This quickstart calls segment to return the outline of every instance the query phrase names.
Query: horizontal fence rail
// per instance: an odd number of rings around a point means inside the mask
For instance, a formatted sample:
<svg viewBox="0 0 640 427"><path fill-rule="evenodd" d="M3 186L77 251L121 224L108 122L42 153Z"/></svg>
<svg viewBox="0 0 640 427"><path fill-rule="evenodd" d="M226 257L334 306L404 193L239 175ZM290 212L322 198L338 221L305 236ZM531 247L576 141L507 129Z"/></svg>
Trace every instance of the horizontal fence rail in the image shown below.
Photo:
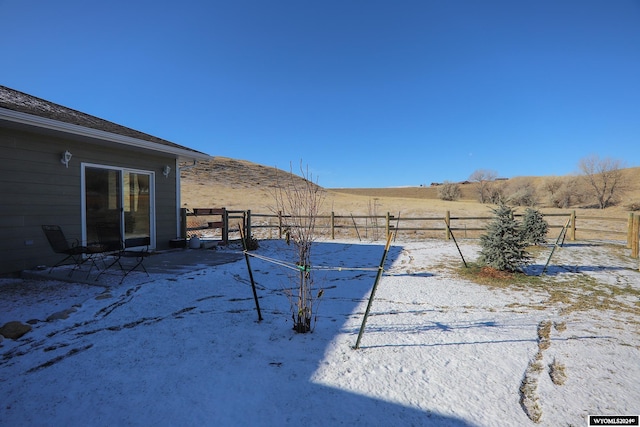
<svg viewBox="0 0 640 427"><path fill-rule="evenodd" d="M334 239L338 237L377 240L383 239L391 232L408 239L437 238L451 239L451 234L458 238L478 238L484 233L489 222L493 220L493 216L452 216L450 211L446 211L443 216L412 217L387 213L383 215L337 215L333 212L329 215L316 215L316 230L319 235ZM297 218L290 215L278 214L252 213L251 211L229 210L222 208L198 208L191 211L182 208L183 227L182 237L187 238L207 230L220 233L223 241L228 242L230 233L238 233L241 228L249 238L255 233L260 233L260 238L283 238ZM616 242L626 242L627 248L632 248L632 257L637 258L639 249L638 238L640 230L640 215L630 213L628 218L579 215L574 211L563 213L554 213L542 214L549 226L548 238L552 239L567 225L567 239L574 241L579 237L583 240L604 240ZM215 221L210 220L212 216L217 217ZM522 214L514 215L521 218Z"/></svg>

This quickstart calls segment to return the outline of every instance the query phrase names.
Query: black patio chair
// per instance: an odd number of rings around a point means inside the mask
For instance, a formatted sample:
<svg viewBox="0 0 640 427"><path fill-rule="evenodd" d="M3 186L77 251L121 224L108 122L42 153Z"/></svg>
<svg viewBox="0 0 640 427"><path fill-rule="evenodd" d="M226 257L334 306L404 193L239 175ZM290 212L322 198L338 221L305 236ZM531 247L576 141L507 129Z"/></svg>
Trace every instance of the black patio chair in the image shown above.
<svg viewBox="0 0 640 427"><path fill-rule="evenodd" d="M91 266L89 270L89 275L94 266L98 268L93 257L97 252L94 246L89 247L81 245L77 239L72 240L68 240L64 234L60 226L56 225L42 225L43 230L51 247L55 253L68 255L50 268L49 274L57 267L65 263L71 259L75 265L68 275L71 276L75 270L79 269L81 265L87 262L91 261Z"/></svg>
<svg viewBox="0 0 640 427"><path fill-rule="evenodd" d="M103 253L114 257L114 260L99 273L96 280L109 269L117 265L124 274L120 282L121 284L128 274L140 267L148 277L149 275L143 262L147 257L151 255L149 251L148 245L143 249L127 249L120 229L120 225L116 223L97 223L96 227L99 243L104 251ZM124 258L130 258L134 260L133 265L126 268L121 261Z"/></svg>

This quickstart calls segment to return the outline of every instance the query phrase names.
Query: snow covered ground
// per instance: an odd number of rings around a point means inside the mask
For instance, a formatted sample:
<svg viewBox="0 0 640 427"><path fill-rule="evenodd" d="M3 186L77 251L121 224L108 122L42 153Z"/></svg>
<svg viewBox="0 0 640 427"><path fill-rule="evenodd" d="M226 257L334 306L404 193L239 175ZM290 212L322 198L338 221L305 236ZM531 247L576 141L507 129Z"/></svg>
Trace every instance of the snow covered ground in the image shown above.
<svg viewBox="0 0 640 427"><path fill-rule="evenodd" d="M359 268L376 268L382 257L383 243L345 241L317 241L312 256L315 265L343 268L314 270L316 284L325 290L316 311L318 317L313 334L296 334L292 329L290 303L284 292L297 273L265 260L250 258L264 321L258 322L245 260L168 276L133 273L121 284L106 288L68 283L0 279L0 325L13 320L39 319L32 331L16 341L5 339L0 343L0 426L162 426L191 425L242 426L425 425L443 426L586 425L587 414L640 414L640 274L625 248L608 245L570 244L556 252L544 280L534 285L490 287L461 279L457 273L462 261L454 244L446 241L396 242L392 245L359 349L354 348L376 272ZM261 241L257 255L292 261L290 250L283 241ZM460 248L468 262L477 259L478 241L463 241ZM529 273L540 273L551 248L540 251ZM50 314L65 312L68 318L44 321ZM539 416L538 425L529 418Z"/></svg>

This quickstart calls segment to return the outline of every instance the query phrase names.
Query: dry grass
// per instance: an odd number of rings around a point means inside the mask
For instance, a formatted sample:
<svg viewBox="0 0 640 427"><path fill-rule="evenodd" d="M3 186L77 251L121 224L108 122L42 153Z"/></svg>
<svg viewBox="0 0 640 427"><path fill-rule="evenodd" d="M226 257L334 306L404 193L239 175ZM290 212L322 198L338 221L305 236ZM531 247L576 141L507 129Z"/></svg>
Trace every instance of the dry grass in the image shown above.
<svg viewBox="0 0 640 427"><path fill-rule="evenodd" d="M526 369L519 389L520 393L520 404L527 416L535 423L540 423L542 416L542 408L538 393L539 378L545 368L544 361L544 351L548 349L551 345L551 334L553 322L546 320L539 323L537 328L538 344L538 351L529 362ZM548 372L552 382L556 385L562 385L566 380L566 370L564 365L560 363L554 358L553 362L548 365Z"/></svg>
<svg viewBox="0 0 640 427"><path fill-rule="evenodd" d="M534 359L528 365L524 375L519 389L520 393L520 404L526 414L535 424L541 422L542 410L537 390L538 386L539 373L543 370L542 363L538 360L542 358L541 353L538 353Z"/></svg>
<svg viewBox="0 0 640 427"><path fill-rule="evenodd" d="M554 328L559 332L564 332L567 328L566 322L554 322Z"/></svg>
<svg viewBox="0 0 640 427"><path fill-rule="evenodd" d="M480 265L472 262L467 262L468 267L461 267L453 268L457 274L466 279L481 285L487 286L491 288L498 288L520 290L524 290L532 288L540 289L544 281L540 276L529 276L520 272L513 272L501 271L494 268Z"/></svg>
<svg viewBox="0 0 640 427"><path fill-rule="evenodd" d="M566 369L565 365L561 363L554 359L552 363L549 366L549 374L552 381L555 385L563 385L565 382L567 377L566 373Z"/></svg>
<svg viewBox="0 0 640 427"><path fill-rule="evenodd" d="M251 210L255 213L272 214L276 210L274 192L277 174L288 172L246 161L220 157L216 157L210 161L199 163L194 167L181 171L182 184L181 200L183 207L225 207L231 210ZM326 197L319 213L324 216L333 211L338 215L374 215L384 216L387 212L402 217L443 217L446 211L450 211L452 216L467 217L490 217L494 206L477 203L474 184L462 185L462 199L457 201L443 201L438 198L436 187L369 188L363 189L325 189ZM632 184L619 205L603 210L577 207L579 217L593 216L618 218L623 222L604 221L600 223L578 223L582 227L616 231L627 229L623 219L628 218L628 210L624 207L634 203L640 203L640 167L623 170ZM530 182L538 189L548 177L517 177L501 183L504 185L519 185L523 182ZM570 209L558 209L541 206L540 210L547 214L559 213L567 214ZM404 232L404 238L440 237L443 233L429 236L414 232ZM549 224L560 226L567 220L563 217L549 217ZM559 230L553 228L548 236L554 238ZM464 237L464 232L457 231L455 237ZM616 235L617 239L624 240L625 236ZM469 221L468 227L476 226ZM568 176L559 179L572 179Z"/></svg>
<svg viewBox="0 0 640 427"><path fill-rule="evenodd" d="M442 269L447 269L472 282L494 289L506 289L523 292L534 291L546 294L546 298L526 305L515 303L508 305L512 309L523 308L537 310L545 310L551 307L557 307L560 314L565 315L573 312L600 311L612 311L620 313L635 314L640 308L640 290L629 285L625 286L613 285L602 282L591 276L581 273L568 273L565 277L555 276L529 276L519 272L514 273L499 271L472 263L468 263L468 268L460 266L454 267L443 265ZM566 324L559 323L553 326L560 332L566 329ZM550 323L543 332L550 328Z"/></svg>
<svg viewBox="0 0 640 427"><path fill-rule="evenodd" d="M538 345L540 353L545 350L549 348L551 344L551 340L550 336L552 327L552 321L542 321L538 326L537 332L538 336Z"/></svg>
<svg viewBox="0 0 640 427"><path fill-rule="evenodd" d="M624 287L604 284L592 277L577 273L573 280L552 281L542 287L550 294L546 303L553 305L562 306L561 314L566 314L571 312L595 310L600 311L609 310L632 314L636 313L640 305L639 303L632 303L628 301L640 301L640 290L629 286Z"/></svg>
<svg viewBox="0 0 640 427"><path fill-rule="evenodd" d="M534 292L537 296L528 303L512 303L506 307L514 311L535 310L544 311L554 307L559 315L567 315L571 313L595 311L600 312L607 311L629 316L628 324L638 324L634 317L640 307L640 289L629 284L611 283L585 273L568 271L564 274L537 276L516 272L501 271L473 262L467 262L468 268L460 264L442 262L431 269L439 271L448 271L477 284L493 289L501 289L526 293ZM553 324L549 322L542 325L539 331L540 349L545 350L549 345L549 337L552 325L558 332L563 332L567 327L563 321ZM606 245L602 245L604 251L613 251L614 257L619 246Z"/></svg>

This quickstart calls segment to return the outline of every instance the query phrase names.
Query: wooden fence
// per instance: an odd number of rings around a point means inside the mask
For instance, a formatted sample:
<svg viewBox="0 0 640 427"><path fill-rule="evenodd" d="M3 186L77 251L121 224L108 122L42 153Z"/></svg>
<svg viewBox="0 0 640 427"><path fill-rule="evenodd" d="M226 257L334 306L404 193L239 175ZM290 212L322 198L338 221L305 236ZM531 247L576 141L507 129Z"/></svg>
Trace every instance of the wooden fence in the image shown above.
<svg viewBox="0 0 640 427"><path fill-rule="evenodd" d="M382 240L391 232L406 239L437 238L451 239L451 232L457 238L478 238L485 232L488 222L492 220L493 216L452 216L450 211L446 211L443 216L413 217L387 214L383 216L361 215L337 215L333 212L329 215L320 215L316 217L316 230L318 234L332 239L341 238L357 238L361 240ZM209 230L219 230L223 242L228 243L230 233L238 233L241 226L246 236L259 235L260 238L281 238L290 226L292 215L253 213L249 210L245 211L231 211L224 208L199 208L189 212L182 208L183 238ZM567 237L570 241L583 240L603 240L622 244L631 249L631 256L638 259L640 226L640 214L629 213L628 218L579 215L575 210L564 213L542 214L549 225L548 238L555 238L566 225ZM210 221L212 216L216 217L216 221Z"/></svg>
<svg viewBox="0 0 640 427"><path fill-rule="evenodd" d="M196 235L206 230L220 230L221 239L226 245L229 240L229 233L241 231L236 227L237 224L245 230L250 232L251 228L250 215L250 211L235 211L224 208L196 208L190 211L182 207L181 212L181 238L187 238Z"/></svg>

